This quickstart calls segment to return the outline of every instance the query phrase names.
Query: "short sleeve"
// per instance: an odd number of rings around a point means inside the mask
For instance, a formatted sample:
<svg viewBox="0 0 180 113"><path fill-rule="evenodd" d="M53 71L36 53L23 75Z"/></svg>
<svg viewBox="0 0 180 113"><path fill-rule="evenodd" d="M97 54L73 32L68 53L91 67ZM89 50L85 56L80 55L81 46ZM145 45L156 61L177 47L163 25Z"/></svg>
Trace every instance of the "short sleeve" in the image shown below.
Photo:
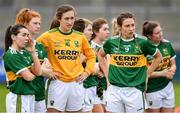
<svg viewBox="0 0 180 113"><path fill-rule="evenodd" d="M15 55L8 55L10 56L6 56L4 59L4 62L6 66L7 68L8 66L8 69L12 71L17 74L18 74L24 70L27 69L27 65L25 64L28 64L24 62L29 62L31 61L26 61L23 57Z"/></svg>
<svg viewBox="0 0 180 113"><path fill-rule="evenodd" d="M150 55L154 56L157 52L158 50L156 46L154 45L153 44L150 40L145 40L145 43L144 41L142 49L145 55Z"/></svg>
<svg viewBox="0 0 180 113"><path fill-rule="evenodd" d="M110 54L110 47L111 47L110 43L110 39L106 41L103 46L104 51L106 54Z"/></svg>

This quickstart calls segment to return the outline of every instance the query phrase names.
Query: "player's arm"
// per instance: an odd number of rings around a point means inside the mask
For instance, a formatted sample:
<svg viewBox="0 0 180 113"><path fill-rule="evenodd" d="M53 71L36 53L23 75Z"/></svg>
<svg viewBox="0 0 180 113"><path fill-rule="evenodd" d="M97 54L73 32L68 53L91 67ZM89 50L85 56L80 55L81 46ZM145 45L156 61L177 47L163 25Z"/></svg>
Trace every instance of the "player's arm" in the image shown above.
<svg viewBox="0 0 180 113"><path fill-rule="evenodd" d="M36 75L41 75L42 74L41 65L39 59L36 54L35 47L35 42L31 39L33 38L29 38L28 42L29 40L28 45L25 49L31 53L33 60L33 64L31 68L31 71Z"/></svg>
<svg viewBox="0 0 180 113"><path fill-rule="evenodd" d="M175 58L174 58L170 60L170 67L168 69L169 73L170 72L169 76L167 75L166 77L169 79L173 79L173 77L176 71L176 62Z"/></svg>
<svg viewBox="0 0 180 113"><path fill-rule="evenodd" d="M148 77L150 78L152 78L150 77L154 75L152 74L158 66L162 59L162 56L160 52L159 51L158 49L157 52L155 54L151 65L148 67L147 72Z"/></svg>
<svg viewBox="0 0 180 113"><path fill-rule="evenodd" d="M98 53L98 57L99 65L101 69L106 77L108 76L108 68L107 57L105 56L107 56L103 49L104 48L101 48Z"/></svg>
<svg viewBox="0 0 180 113"><path fill-rule="evenodd" d="M35 77L36 76L27 69L25 69L19 73L23 78L24 79L27 81L32 81Z"/></svg>
<svg viewBox="0 0 180 113"><path fill-rule="evenodd" d="M47 77L51 79L55 79L53 80L57 79L58 75L54 72L53 71L52 67L48 59L46 58L44 62L43 62L41 66L42 72L42 76Z"/></svg>
<svg viewBox="0 0 180 113"><path fill-rule="evenodd" d="M96 61L96 57L94 52L90 46L86 37L83 37L82 47L83 51L84 56L85 54L86 60L86 66L84 71L87 72L88 76L89 75L93 72Z"/></svg>
<svg viewBox="0 0 180 113"><path fill-rule="evenodd" d="M40 62L35 52L30 53L32 54L33 62L33 64L31 70L35 75L40 76L42 74L42 70L41 67Z"/></svg>
<svg viewBox="0 0 180 113"><path fill-rule="evenodd" d="M83 39L82 44L82 48L83 56L84 54L87 60L86 62L86 66L83 73L77 77L76 81L80 83L82 83L91 73L92 75L92 71L93 72L96 60L96 59L95 55L93 51L90 47L90 46L86 37L81 38Z"/></svg>

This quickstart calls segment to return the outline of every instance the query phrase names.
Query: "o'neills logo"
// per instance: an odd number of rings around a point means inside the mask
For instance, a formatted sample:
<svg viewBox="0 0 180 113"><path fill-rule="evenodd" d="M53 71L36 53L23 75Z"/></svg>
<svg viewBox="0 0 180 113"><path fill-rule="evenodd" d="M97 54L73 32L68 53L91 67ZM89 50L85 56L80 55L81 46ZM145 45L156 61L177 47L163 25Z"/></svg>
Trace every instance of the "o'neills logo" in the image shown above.
<svg viewBox="0 0 180 113"><path fill-rule="evenodd" d="M145 55L121 55L113 54L111 55L111 59L110 63L113 65L120 67L141 67L146 65L146 57L143 56Z"/></svg>
<svg viewBox="0 0 180 113"><path fill-rule="evenodd" d="M79 52L74 50L54 50L54 55L58 56L58 59L63 60L76 60L78 58L79 54Z"/></svg>

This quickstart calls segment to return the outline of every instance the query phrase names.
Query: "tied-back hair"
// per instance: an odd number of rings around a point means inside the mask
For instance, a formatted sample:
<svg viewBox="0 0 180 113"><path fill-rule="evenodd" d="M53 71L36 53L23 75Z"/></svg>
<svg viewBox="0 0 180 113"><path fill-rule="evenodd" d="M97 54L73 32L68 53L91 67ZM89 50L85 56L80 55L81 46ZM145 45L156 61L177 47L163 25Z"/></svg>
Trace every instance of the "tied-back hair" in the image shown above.
<svg viewBox="0 0 180 113"><path fill-rule="evenodd" d="M55 18L54 18L51 23L50 28L50 30L54 28L56 28L60 26L60 22Z"/></svg>
<svg viewBox="0 0 180 113"><path fill-rule="evenodd" d="M28 22L30 22L32 18L37 17L41 18L40 14L36 11L31 9L25 8L21 9L17 14L16 17L15 24L21 24L26 25L30 23Z"/></svg>
<svg viewBox="0 0 180 113"><path fill-rule="evenodd" d="M76 16L76 12L74 7L68 4L64 4L59 6L53 19L52 20L50 27L50 30L54 28L56 28L60 26L60 22L57 20L61 20L63 14L69 11L73 11L75 16Z"/></svg>
<svg viewBox="0 0 180 113"><path fill-rule="evenodd" d="M100 32L99 31L103 24L107 24L108 23L106 19L102 18L98 18L94 20L92 26L93 31L92 38L91 37L90 41L94 39L96 36L96 32Z"/></svg>
<svg viewBox="0 0 180 113"><path fill-rule="evenodd" d="M75 16L76 16L76 12L74 7L68 4L62 4L64 5L60 5L57 10L56 13L56 18L59 20L61 20L63 14L69 11L73 11Z"/></svg>
<svg viewBox="0 0 180 113"><path fill-rule="evenodd" d="M121 27L124 20L130 18L134 19L135 21L135 19L134 15L130 12L123 12L125 13L121 13L117 18L117 22L118 26L120 26Z"/></svg>
<svg viewBox="0 0 180 113"><path fill-rule="evenodd" d="M113 23L111 23L112 25L112 36L120 35L119 34L119 28L117 23L117 19L115 18L113 18L111 22Z"/></svg>
<svg viewBox="0 0 180 113"><path fill-rule="evenodd" d="M20 29L25 28L26 28L24 25L20 24L15 24L17 25L10 26L6 29L5 38L5 51L7 51L12 44L13 43L11 35L12 36L13 35L17 36L20 32Z"/></svg>
<svg viewBox="0 0 180 113"><path fill-rule="evenodd" d="M85 28L85 21L83 19L79 18L80 19L75 20L73 27L73 29L83 33Z"/></svg>
<svg viewBox="0 0 180 113"><path fill-rule="evenodd" d="M142 30L142 35L147 37L148 39L150 35L151 37L153 33L153 30L160 24L158 22L154 21L146 21L143 23Z"/></svg>

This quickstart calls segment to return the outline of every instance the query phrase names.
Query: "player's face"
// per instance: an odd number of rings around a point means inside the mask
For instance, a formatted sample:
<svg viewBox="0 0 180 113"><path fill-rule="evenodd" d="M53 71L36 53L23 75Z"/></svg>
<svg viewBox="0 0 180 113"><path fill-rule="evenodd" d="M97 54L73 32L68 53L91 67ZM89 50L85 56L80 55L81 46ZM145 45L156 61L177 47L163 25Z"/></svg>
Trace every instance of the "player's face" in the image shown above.
<svg viewBox="0 0 180 113"><path fill-rule="evenodd" d="M34 19L33 17L27 26L26 26L30 33L34 35L39 33L40 30L41 20L39 17L34 17Z"/></svg>
<svg viewBox="0 0 180 113"><path fill-rule="evenodd" d="M67 32L72 29L73 25L74 25L75 17L74 11L69 11L64 13L63 12L61 19L59 20L60 24L60 28L63 32Z"/></svg>
<svg viewBox="0 0 180 113"><path fill-rule="evenodd" d="M135 32L135 22L133 18L129 18L125 19L122 23L122 26L120 26L120 31L121 35L123 38L127 38L128 39L133 38L133 36Z"/></svg>
<svg viewBox="0 0 180 113"><path fill-rule="evenodd" d="M101 28L100 27L99 32L96 33L96 36L100 38L101 41L105 41L108 37L110 33L109 30L109 25L107 24L103 24Z"/></svg>
<svg viewBox="0 0 180 113"><path fill-rule="evenodd" d="M156 43L158 43L163 39L163 35L161 27L158 25L158 26L154 28L153 33L151 37L151 40Z"/></svg>
<svg viewBox="0 0 180 113"><path fill-rule="evenodd" d="M88 39L89 41L91 38L93 33L92 29L92 25L91 24L87 24L89 25L85 28L83 34L84 32L84 34Z"/></svg>
<svg viewBox="0 0 180 113"><path fill-rule="evenodd" d="M12 40L13 38L13 44L15 44L18 49L24 48L27 44L29 40L29 31L27 29L23 28L22 29L21 28L19 32L15 37L14 34Z"/></svg>

